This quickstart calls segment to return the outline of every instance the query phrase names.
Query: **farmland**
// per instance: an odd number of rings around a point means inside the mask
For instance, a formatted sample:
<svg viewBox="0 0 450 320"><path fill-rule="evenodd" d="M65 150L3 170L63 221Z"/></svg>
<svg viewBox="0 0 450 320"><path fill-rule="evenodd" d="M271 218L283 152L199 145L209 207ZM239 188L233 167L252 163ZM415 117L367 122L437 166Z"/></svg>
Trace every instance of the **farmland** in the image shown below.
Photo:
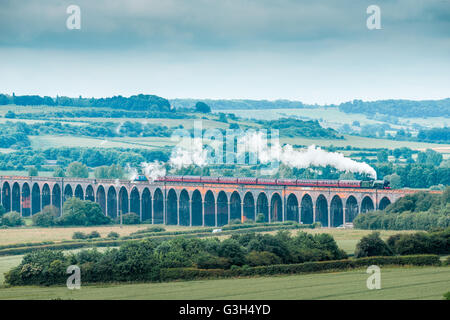
<svg viewBox="0 0 450 320"><path fill-rule="evenodd" d="M352 300L357 299L442 299L442 295L450 289L450 267L421 267L399 268L386 267L381 270L381 290L368 290L366 286L367 274L363 269L342 272L251 278L228 279L181 282L129 284L87 285L78 290L70 290L65 287L6 287L0 288L0 299L148 299L174 300L179 299L215 299L219 300L238 299L344 299Z"/></svg>

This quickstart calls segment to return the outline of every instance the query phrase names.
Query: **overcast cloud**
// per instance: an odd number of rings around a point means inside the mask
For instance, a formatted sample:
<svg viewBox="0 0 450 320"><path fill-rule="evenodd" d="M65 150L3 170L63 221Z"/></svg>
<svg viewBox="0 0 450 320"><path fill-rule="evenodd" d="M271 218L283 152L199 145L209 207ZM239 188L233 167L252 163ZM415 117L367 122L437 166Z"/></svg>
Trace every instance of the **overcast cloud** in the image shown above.
<svg viewBox="0 0 450 320"><path fill-rule="evenodd" d="M193 97L202 98L296 99L309 103L333 103L354 99L370 100L388 98L435 99L450 96L450 1L444 0L373 1L337 0L333 1L255 0L144 0L121 1L116 0L76 1L17 1L1 0L0 5L0 92L20 94L106 96L118 94L152 93L169 98ZM382 30L367 30L366 25L366 8L372 4L380 5ZM66 25L66 9L71 3L81 7L81 30L67 30Z"/></svg>

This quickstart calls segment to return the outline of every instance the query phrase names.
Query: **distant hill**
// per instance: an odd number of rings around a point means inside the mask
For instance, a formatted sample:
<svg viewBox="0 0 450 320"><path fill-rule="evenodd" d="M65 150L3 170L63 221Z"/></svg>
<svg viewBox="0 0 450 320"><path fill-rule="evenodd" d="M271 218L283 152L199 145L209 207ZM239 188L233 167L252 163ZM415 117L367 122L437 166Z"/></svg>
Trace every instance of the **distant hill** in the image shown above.
<svg viewBox="0 0 450 320"><path fill-rule="evenodd" d="M140 111L170 111L170 104L167 99L154 95L146 95L142 94L130 96L131 97L116 96L104 98L78 98L62 97L58 96L54 98L46 96L42 97L38 95L9 96L9 95L0 94L0 105L15 104L15 105L32 106L36 105L59 106L90 107L100 107Z"/></svg>
<svg viewBox="0 0 450 320"><path fill-rule="evenodd" d="M450 117L450 98L439 100L424 100L420 101L404 100L381 100L370 102L365 102L361 100L354 100L350 102L343 103L338 106L339 110L348 113L361 113L371 115L376 113L399 117Z"/></svg>
<svg viewBox="0 0 450 320"><path fill-rule="evenodd" d="M439 100L425 100L421 101L405 100L380 100L371 102L367 102L360 100L355 100L335 105L325 105L322 107L337 107L341 111L347 113L356 113L372 115L376 113L392 116L401 117L450 117L450 98ZM213 110L265 109L307 108L313 108L319 106L305 104L299 101L281 100L270 101L264 100L221 100L203 99L202 101L208 104ZM173 99L169 101L176 108L193 108L198 100L194 99Z"/></svg>
<svg viewBox="0 0 450 320"><path fill-rule="evenodd" d="M201 101L209 105L213 110L240 109L270 109L293 108L299 108L310 107L306 105L299 101L281 100L270 101L266 100L256 100L234 99L230 100L194 99L171 99L170 101L173 107L178 108L194 108L196 102Z"/></svg>

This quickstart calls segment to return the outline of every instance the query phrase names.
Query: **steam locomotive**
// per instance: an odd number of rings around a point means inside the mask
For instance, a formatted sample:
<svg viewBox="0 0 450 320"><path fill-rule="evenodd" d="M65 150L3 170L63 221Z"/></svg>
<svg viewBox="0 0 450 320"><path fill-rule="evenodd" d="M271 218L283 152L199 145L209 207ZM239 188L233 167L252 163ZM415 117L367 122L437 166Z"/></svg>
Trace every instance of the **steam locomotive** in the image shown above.
<svg viewBox="0 0 450 320"><path fill-rule="evenodd" d="M312 179L278 179L256 178L244 177L240 178L232 177L221 177L199 176L190 176L187 175L183 176L166 176L155 179L156 182L176 182L199 183L235 184L256 185L296 186L307 187L327 187L350 188L361 188L384 189L390 189L389 185L389 181L383 180L334 180ZM136 177L135 181L148 181L148 178L144 175L140 175Z"/></svg>

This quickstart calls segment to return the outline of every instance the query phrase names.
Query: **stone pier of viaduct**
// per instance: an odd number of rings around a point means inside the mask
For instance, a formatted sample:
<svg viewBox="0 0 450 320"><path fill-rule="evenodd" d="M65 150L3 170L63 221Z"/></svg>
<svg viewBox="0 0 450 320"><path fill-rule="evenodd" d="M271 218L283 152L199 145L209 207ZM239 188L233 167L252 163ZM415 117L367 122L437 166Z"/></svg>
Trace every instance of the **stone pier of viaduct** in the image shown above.
<svg viewBox="0 0 450 320"><path fill-rule="evenodd" d="M120 213L134 212L139 215L141 220L154 224L161 224L195 226L219 226L227 224L232 219L244 220L249 219L255 220L257 214L262 213L267 221L295 221L306 224L319 221L323 226L335 227L351 222L358 214L377 209L381 209L405 195L416 191L410 190L403 190L347 188L330 188L283 186L171 182L159 182L68 178L0 176L0 202L6 210L19 212L24 217L40 212L44 206L53 205L61 211L64 201L71 197L97 202L108 217L117 218Z"/></svg>

